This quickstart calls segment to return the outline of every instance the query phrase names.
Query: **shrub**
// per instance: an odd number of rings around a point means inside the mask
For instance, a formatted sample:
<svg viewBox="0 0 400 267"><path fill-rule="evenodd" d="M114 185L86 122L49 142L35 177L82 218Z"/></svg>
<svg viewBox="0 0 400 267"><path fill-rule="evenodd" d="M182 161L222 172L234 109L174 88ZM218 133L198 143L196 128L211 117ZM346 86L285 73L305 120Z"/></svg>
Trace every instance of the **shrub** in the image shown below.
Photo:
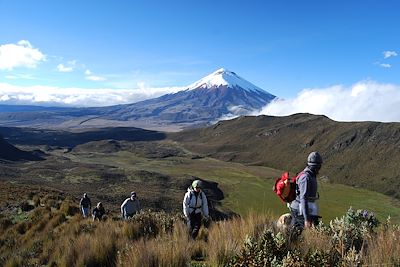
<svg viewBox="0 0 400 267"><path fill-rule="evenodd" d="M126 237L132 240L136 240L142 237L150 238L151 237L155 237L160 234L165 233L172 233L174 224L180 218L177 216L171 215L164 212L154 212L148 211L136 215L125 223L123 228L123 232Z"/></svg>
<svg viewBox="0 0 400 267"><path fill-rule="evenodd" d="M1 218L0 221L0 231L4 231L13 224L12 220L8 218Z"/></svg>
<svg viewBox="0 0 400 267"><path fill-rule="evenodd" d="M21 203L20 206L21 210L25 212L34 209L34 206L30 205L27 201L25 201Z"/></svg>
<svg viewBox="0 0 400 267"><path fill-rule="evenodd" d="M248 237L245 239L244 246L239 254L232 259L228 266L268 266L279 261L280 263L287 253L287 240L282 233L274 234L271 229L265 229L259 240L257 240L253 237Z"/></svg>
<svg viewBox="0 0 400 267"><path fill-rule="evenodd" d="M350 249L354 247L358 251L360 251L363 245L366 238L370 236L370 235L378 225L379 222L374 215L365 210L360 210L354 211L351 207L341 219L337 218L330 222L329 232L332 237L332 241L334 246L343 258Z"/></svg>

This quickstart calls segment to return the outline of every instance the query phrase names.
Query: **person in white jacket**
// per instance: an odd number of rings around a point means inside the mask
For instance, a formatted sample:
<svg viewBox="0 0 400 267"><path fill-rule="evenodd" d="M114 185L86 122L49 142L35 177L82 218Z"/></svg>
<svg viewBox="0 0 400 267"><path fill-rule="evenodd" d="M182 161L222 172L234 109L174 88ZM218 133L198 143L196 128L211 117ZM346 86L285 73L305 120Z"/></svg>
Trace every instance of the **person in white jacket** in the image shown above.
<svg viewBox="0 0 400 267"><path fill-rule="evenodd" d="M141 208L139 200L137 197L136 192L131 192L131 197L126 199L125 200L122 204L121 207L121 214L124 219L127 219L133 217L133 215L139 213Z"/></svg>
<svg viewBox="0 0 400 267"><path fill-rule="evenodd" d="M188 223L190 233L192 238L195 239L199 232L201 225L202 220L203 216L207 221L209 218L209 212L208 207L207 198L205 194L201 189L202 184L200 180L195 180L192 184L188 189L184 197L183 202L183 212L185 216Z"/></svg>

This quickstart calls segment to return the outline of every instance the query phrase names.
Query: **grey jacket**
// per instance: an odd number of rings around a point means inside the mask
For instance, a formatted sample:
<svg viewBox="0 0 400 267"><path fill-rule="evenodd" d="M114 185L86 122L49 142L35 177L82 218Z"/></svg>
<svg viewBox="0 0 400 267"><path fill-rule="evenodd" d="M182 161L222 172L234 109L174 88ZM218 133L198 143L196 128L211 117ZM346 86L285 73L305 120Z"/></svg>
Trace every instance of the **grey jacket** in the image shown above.
<svg viewBox="0 0 400 267"><path fill-rule="evenodd" d="M131 216L139 212L140 210L141 209L139 200L136 198L133 199L133 200L130 198L128 198L122 203L121 208L122 217Z"/></svg>
<svg viewBox="0 0 400 267"><path fill-rule="evenodd" d="M200 213L207 218L209 216L209 212L207 200L205 193L202 191L200 191L196 198L193 188L189 187L184 197L183 202L183 212L185 216L185 217L189 218L189 216L192 212L196 213Z"/></svg>
<svg viewBox="0 0 400 267"><path fill-rule="evenodd" d="M302 214L305 220L310 220L309 202L315 202L318 198L318 192L317 194L318 187L316 175L314 171L308 166L303 170L303 174L296 180L296 199L290 203L290 208L298 211L300 216Z"/></svg>

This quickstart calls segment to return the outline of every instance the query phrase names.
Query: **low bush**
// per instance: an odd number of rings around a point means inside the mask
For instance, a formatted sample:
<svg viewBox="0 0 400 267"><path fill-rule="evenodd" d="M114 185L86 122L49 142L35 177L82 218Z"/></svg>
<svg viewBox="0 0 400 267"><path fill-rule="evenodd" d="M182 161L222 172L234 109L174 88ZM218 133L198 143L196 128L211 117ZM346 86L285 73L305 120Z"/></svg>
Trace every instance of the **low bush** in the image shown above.
<svg viewBox="0 0 400 267"><path fill-rule="evenodd" d="M27 201L25 201L21 203L20 206L21 210L25 212L34 209L34 206L30 205Z"/></svg>
<svg viewBox="0 0 400 267"><path fill-rule="evenodd" d="M0 232L4 231L12 225L13 225L13 223L11 219L7 218L1 218L0 221Z"/></svg>
<svg viewBox="0 0 400 267"><path fill-rule="evenodd" d="M126 237L132 240L136 240L142 237L148 238L155 237L160 234L171 233L173 230L174 223L180 219L179 216L175 215L168 214L164 212L156 212L146 211L136 215L131 218L132 219L127 220L123 227L123 232Z"/></svg>

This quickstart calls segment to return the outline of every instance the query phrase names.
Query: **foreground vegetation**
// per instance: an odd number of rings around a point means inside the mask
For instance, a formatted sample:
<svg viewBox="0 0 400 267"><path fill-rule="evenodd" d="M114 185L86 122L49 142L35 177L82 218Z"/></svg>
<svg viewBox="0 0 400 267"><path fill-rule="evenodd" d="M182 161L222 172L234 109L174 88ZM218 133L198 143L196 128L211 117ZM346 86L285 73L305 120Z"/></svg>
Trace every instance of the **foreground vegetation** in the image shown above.
<svg viewBox="0 0 400 267"><path fill-rule="evenodd" d="M129 221L123 221L114 214L109 212L105 221L95 222L81 217L75 199L52 193L44 195L30 195L29 201L20 202L15 209L2 213L0 220L0 265L5 266L181 266L368 266L375 265L400 266L400 226L387 221L379 224L374 215L366 211L357 211L350 209L345 215L317 228L307 230L298 238L294 239L291 235L275 226L276 217L268 214L263 215L252 213L244 217L237 217L227 220L214 222L207 228L202 230L197 240L191 240L187 234L186 227L180 215L157 212L146 211Z"/></svg>

